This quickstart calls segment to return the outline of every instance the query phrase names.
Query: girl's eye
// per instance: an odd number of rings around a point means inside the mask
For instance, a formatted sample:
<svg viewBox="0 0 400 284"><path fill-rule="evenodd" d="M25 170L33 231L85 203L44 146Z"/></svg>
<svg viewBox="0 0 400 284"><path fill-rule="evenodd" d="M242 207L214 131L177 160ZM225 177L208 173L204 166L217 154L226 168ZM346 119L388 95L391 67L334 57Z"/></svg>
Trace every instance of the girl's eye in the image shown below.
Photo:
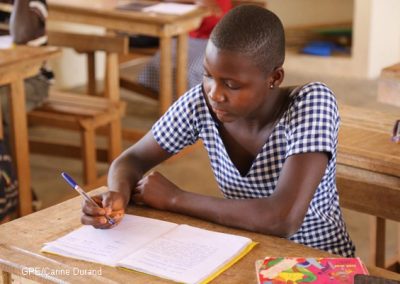
<svg viewBox="0 0 400 284"><path fill-rule="evenodd" d="M203 77L207 78L211 78L211 75L207 74L208 73L203 73Z"/></svg>
<svg viewBox="0 0 400 284"><path fill-rule="evenodd" d="M239 90L240 88L241 87L237 84L232 82L225 82L225 84L229 89L234 90Z"/></svg>

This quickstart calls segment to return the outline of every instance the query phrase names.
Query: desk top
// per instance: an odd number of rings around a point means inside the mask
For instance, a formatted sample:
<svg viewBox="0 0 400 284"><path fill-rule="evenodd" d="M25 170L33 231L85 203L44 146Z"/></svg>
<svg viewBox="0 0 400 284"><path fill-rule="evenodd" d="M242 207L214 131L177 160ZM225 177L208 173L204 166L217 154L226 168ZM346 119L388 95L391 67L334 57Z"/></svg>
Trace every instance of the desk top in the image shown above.
<svg viewBox="0 0 400 284"><path fill-rule="evenodd" d="M339 109L341 117L341 124L339 133L338 156L338 164L341 164L400 178L400 145L391 141L391 137L395 121L400 119L400 114L389 113L354 107L344 105L340 105Z"/></svg>
<svg viewBox="0 0 400 284"><path fill-rule="evenodd" d="M45 270L37 270L48 272L52 269L60 271L70 271L70 275L36 275L31 274L24 277L40 281L48 280L54 282L64 281L76 283L90 282L107 283L170 283L169 281L141 273L123 270L92 263L51 255L40 253L40 249L44 243L54 240L80 226L80 207L81 201L80 196L49 208L10 222L0 226L0 233L2 237L0 245L0 269L16 274L21 275L24 268L34 267ZM325 252L317 250L280 238L229 228L186 216L142 207L128 209L128 213L179 223L183 223L211 230L246 236L259 243L250 253L229 269L215 279L213 283L256 283L256 279L254 263L256 259L261 259L266 256L310 256L317 257L330 256ZM373 275L400 280L400 275L370 266L369 271ZM86 271L93 270L100 271L102 275L72 275L74 271ZM96 191L105 190L104 186Z"/></svg>
<svg viewBox="0 0 400 284"><path fill-rule="evenodd" d="M87 0L83 1L79 0L48 0L49 10L49 17L53 20L64 20L57 17L61 14L59 13L66 14L64 13L70 14L67 20L69 21L76 22L75 16L85 15L89 22L91 17L93 17L101 15L102 17L118 19L123 19L131 21L136 21L149 24L163 24L174 23L178 21L183 21L187 19L199 18L200 19L209 13L205 8L199 7L190 12L180 15L163 14L138 11L117 9L120 6L133 2L129 0ZM154 4L159 3L156 1L144 1L150 3L154 2ZM99 22L97 25L101 26L106 23ZM93 24L91 21L86 24Z"/></svg>
<svg viewBox="0 0 400 284"><path fill-rule="evenodd" d="M0 49L0 74L8 73L12 71L16 68L21 68L34 64L38 62L42 62L46 60L58 56L61 52L59 48L53 47L45 46L47 47L31 47L22 45L18 45L8 49Z"/></svg>

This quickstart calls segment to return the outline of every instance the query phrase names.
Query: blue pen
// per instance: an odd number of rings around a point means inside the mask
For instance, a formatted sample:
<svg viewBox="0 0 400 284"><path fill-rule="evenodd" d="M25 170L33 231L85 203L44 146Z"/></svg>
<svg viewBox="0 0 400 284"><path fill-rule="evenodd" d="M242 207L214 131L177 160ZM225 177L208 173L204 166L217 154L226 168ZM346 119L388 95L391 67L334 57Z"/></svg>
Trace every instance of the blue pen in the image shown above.
<svg viewBox="0 0 400 284"><path fill-rule="evenodd" d="M83 196L85 200L89 202L94 206L99 208L103 208L100 206L86 193L67 173L63 172L62 171L61 175L68 184L74 189L82 196ZM116 223L115 220L110 217L106 215L105 216L109 224L113 225Z"/></svg>

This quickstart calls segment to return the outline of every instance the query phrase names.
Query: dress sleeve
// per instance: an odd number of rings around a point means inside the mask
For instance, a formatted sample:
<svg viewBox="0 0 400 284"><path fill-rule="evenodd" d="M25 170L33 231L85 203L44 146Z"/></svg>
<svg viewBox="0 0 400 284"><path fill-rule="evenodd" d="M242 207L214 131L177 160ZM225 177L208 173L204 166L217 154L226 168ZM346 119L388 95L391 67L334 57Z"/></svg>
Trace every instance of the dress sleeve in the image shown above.
<svg viewBox="0 0 400 284"><path fill-rule="evenodd" d="M165 114L153 125L152 130L153 137L163 149L172 154L175 154L185 147L194 144L198 138L198 125L197 121L199 109L199 105L201 104L201 95L202 97L201 85L199 85L190 90L171 106Z"/></svg>
<svg viewBox="0 0 400 284"><path fill-rule="evenodd" d="M302 88L299 93L294 99L290 112L287 150L286 157L296 154L311 152L327 152L331 158L336 152L339 122L339 118L337 104L336 100L331 90L325 85L321 83L310 83Z"/></svg>

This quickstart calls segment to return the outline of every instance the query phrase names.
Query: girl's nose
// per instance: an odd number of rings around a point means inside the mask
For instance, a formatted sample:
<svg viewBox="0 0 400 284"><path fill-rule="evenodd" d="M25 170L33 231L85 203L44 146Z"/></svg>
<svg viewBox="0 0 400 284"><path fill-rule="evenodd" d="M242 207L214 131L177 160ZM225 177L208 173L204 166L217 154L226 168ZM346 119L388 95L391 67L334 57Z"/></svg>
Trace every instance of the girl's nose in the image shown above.
<svg viewBox="0 0 400 284"><path fill-rule="evenodd" d="M225 97L221 89L221 88L218 87L218 84L213 83L210 89L210 90L207 95L208 95L209 99L211 100L219 103L225 101Z"/></svg>

